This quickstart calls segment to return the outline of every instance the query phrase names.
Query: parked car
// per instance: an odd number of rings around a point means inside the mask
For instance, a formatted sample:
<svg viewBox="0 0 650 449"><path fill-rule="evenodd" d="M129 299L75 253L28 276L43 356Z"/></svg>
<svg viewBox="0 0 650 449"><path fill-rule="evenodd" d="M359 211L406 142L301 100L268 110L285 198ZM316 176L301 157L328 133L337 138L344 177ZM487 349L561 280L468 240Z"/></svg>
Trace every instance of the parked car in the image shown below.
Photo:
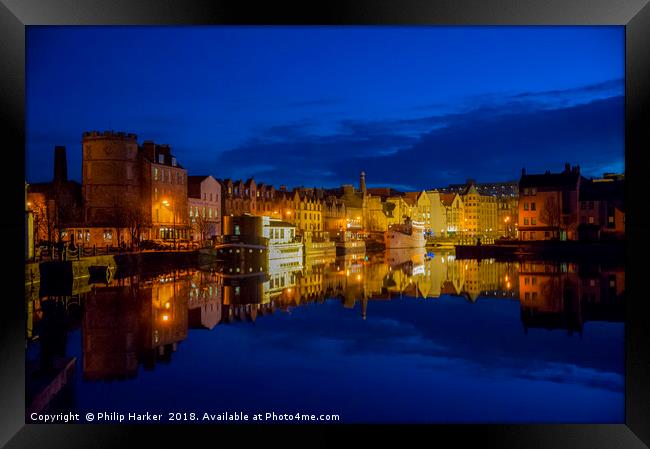
<svg viewBox="0 0 650 449"><path fill-rule="evenodd" d="M161 250L166 249L164 245L163 245L157 241L153 240L143 240L142 242L141 240L139 247L143 250Z"/></svg>

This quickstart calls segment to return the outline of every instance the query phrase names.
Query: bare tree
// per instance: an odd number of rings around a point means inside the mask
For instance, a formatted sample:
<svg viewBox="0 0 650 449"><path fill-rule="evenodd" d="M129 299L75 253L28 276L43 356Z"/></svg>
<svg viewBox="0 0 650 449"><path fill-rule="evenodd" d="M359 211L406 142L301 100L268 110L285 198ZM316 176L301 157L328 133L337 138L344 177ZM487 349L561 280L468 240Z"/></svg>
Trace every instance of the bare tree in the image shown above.
<svg viewBox="0 0 650 449"><path fill-rule="evenodd" d="M146 215L144 211L141 207L136 206L132 206L126 210L126 226L128 227L129 233L131 240L131 247L138 246L140 241L143 230L146 224Z"/></svg>
<svg viewBox="0 0 650 449"><path fill-rule="evenodd" d="M129 209L121 204L117 196L113 198L112 217L112 223L116 230L117 236L117 243L118 247L122 247L122 230L129 228Z"/></svg>
<svg viewBox="0 0 650 449"><path fill-rule="evenodd" d="M554 238L556 231L560 228L561 222L561 215L560 206L555 196L548 196L545 201L541 211L540 212L540 220L547 225L554 228L553 232Z"/></svg>
<svg viewBox="0 0 650 449"><path fill-rule="evenodd" d="M202 247L210 228L212 223L206 220L207 219L198 213L197 216L193 217L192 221L192 225L194 230L199 236L200 243Z"/></svg>

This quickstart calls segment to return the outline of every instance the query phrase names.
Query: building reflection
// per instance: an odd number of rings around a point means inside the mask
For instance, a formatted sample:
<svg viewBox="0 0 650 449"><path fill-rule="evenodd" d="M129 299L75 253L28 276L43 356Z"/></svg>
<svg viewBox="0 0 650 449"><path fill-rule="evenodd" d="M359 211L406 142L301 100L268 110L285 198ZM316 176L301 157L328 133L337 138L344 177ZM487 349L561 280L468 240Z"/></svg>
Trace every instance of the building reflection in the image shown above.
<svg viewBox="0 0 650 449"><path fill-rule="evenodd" d="M278 310L288 310L308 304L336 300L345 308L357 310L362 319L372 319L372 304L376 301L393 301L402 299L433 300L442 297L474 302L489 299L519 302L521 322L526 333L531 328L558 329L581 333L586 321L623 321L624 268L541 262L501 262L493 260L458 260L450 252L385 254L372 256L360 255L315 260L298 267L279 268L273 272L255 272L239 275L234 271L210 268L175 271L152 277L134 276L113 280L107 285L84 286L75 297L41 297L32 290L26 291L27 315L27 345L40 343L39 363L44 370L57 358L65 357L67 333L76 326L82 328L82 355L83 377L88 380L126 379L136 376L141 365L146 370L154 369L158 363L168 363L190 330L218 330L221 326L255 321Z"/></svg>
<svg viewBox="0 0 650 449"><path fill-rule="evenodd" d="M566 263L522 262L519 275L519 296L521 304L521 320L526 332L529 328L566 329L569 334L576 332L581 334L585 321L623 321L624 272L623 268L604 267Z"/></svg>

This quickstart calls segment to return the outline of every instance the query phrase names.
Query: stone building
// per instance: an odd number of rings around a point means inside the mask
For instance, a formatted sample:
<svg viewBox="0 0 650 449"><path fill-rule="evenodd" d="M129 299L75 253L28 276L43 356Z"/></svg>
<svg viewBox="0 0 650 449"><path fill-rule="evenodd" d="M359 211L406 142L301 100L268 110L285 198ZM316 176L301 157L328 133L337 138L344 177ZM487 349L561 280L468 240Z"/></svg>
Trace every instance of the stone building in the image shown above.
<svg viewBox="0 0 650 449"><path fill-rule="evenodd" d="M89 243L101 245L129 245L133 240L187 238L189 234L189 221L187 205L187 171L178 163L169 146L157 144L151 141L146 141L138 147L136 134L108 131L91 131L83 133L82 144L82 179L84 222L85 228L90 230Z"/></svg>
<svg viewBox="0 0 650 449"><path fill-rule="evenodd" d="M322 210L323 222L323 230L330 235L328 236L332 239L338 238L346 230L346 210L345 203L335 196L333 195L328 195L323 202Z"/></svg>
<svg viewBox="0 0 650 449"><path fill-rule="evenodd" d="M457 193L442 193L440 195L442 206L444 211L446 226L446 235L457 235L464 231L464 204L461 196Z"/></svg>
<svg viewBox="0 0 650 449"><path fill-rule="evenodd" d="M64 146L56 146L54 150L54 171L52 181L47 183L32 183L27 186L27 211L33 221L33 243L35 247L42 242L49 242L54 243L60 240L66 242L70 241L81 242L85 241L84 235L77 235L75 229L83 223L81 185L77 182L68 180L66 149Z"/></svg>
<svg viewBox="0 0 650 449"><path fill-rule="evenodd" d="M211 176L188 176L188 212L191 230L190 235L191 239L195 241L204 241L221 234L221 216L222 212L221 201L221 185L216 179Z"/></svg>

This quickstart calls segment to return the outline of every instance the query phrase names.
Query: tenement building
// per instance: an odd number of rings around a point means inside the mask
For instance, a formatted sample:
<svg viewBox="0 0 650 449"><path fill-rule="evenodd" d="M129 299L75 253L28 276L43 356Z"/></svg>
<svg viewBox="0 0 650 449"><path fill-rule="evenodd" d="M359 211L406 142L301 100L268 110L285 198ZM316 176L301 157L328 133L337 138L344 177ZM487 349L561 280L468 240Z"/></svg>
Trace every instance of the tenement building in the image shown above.
<svg viewBox="0 0 650 449"><path fill-rule="evenodd" d="M189 219L191 227L190 235L192 240L197 241L204 241L221 234L221 185L216 179L211 176L188 176L188 197Z"/></svg>

